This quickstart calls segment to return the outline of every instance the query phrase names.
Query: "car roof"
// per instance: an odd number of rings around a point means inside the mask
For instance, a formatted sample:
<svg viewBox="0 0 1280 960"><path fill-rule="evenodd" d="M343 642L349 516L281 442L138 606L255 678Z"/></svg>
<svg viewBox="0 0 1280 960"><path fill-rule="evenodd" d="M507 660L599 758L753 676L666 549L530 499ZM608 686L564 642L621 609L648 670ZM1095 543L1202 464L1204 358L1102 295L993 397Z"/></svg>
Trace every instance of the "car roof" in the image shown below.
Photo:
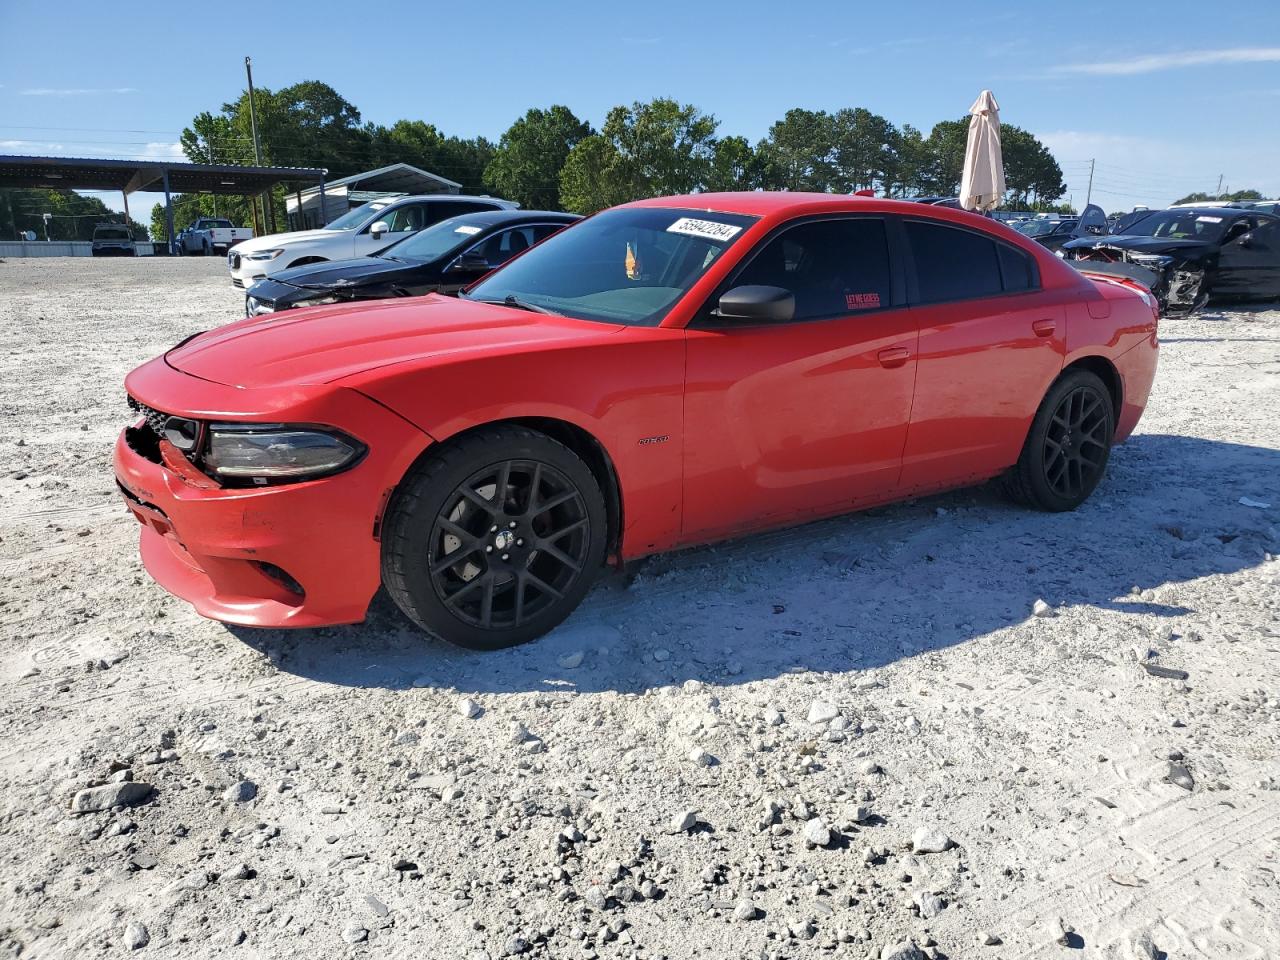
<svg viewBox="0 0 1280 960"><path fill-rule="evenodd" d="M532 222L544 222L571 223L581 219L580 215L570 213L550 211L499 209L458 214L449 220L464 220L471 224L485 226L516 224Z"/></svg>
<svg viewBox="0 0 1280 960"><path fill-rule="evenodd" d="M1202 213L1224 216L1239 216L1249 214L1255 214L1259 212L1242 208L1235 208L1212 204L1185 206L1168 209L1181 212Z"/></svg>
<svg viewBox="0 0 1280 960"><path fill-rule="evenodd" d="M703 193L652 198L634 201L623 206L636 207L659 207L727 213L761 217L783 213L827 209L833 211L894 211L922 215L924 207L931 206L907 199L875 198L855 195L792 191L752 191L744 192Z"/></svg>

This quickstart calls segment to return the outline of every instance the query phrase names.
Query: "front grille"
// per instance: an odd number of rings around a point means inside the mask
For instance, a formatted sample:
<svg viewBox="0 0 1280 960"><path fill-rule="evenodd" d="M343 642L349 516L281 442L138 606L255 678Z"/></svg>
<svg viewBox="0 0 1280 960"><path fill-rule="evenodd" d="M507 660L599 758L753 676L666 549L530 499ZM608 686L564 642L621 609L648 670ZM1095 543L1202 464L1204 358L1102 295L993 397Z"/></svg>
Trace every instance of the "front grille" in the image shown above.
<svg viewBox="0 0 1280 960"><path fill-rule="evenodd" d="M141 403L129 395L128 402L130 409L144 417L148 426L158 437L162 436L163 428L170 415Z"/></svg>

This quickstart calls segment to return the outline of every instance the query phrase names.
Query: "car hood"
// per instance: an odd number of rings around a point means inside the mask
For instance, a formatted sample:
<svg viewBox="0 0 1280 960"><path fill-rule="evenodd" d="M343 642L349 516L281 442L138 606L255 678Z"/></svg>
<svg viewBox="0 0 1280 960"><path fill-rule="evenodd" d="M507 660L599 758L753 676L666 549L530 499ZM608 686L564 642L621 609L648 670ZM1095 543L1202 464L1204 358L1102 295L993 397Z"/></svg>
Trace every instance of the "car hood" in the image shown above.
<svg viewBox="0 0 1280 960"><path fill-rule="evenodd" d="M312 230L273 234L253 238L237 243L233 249L242 254L318 239L331 239L347 231L317 229Z"/></svg>
<svg viewBox="0 0 1280 960"><path fill-rule="evenodd" d="M373 301L289 311L243 320L200 335L170 350L164 358L172 368L207 381L247 388L328 383L378 367L431 357L463 360L470 356L522 351L605 338L621 330L622 326L533 313L515 308L432 295L408 300Z"/></svg>
<svg viewBox="0 0 1280 960"><path fill-rule="evenodd" d="M378 257L364 257L313 264L284 270L274 275L273 279L295 286L311 289L328 289L339 287L359 285L370 281L391 279L395 275L420 268L422 264L394 261Z"/></svg>
<svg viewBox="0 0 1280 960"><path fill-rule="evenodd" d="M1079 238L1071 241L1064 245L1064 249L1092 249L1104 247L1147 253L1163 253L1176 254L1182 252L1209 250L1213 245L1209 242L1202 240L1162 238L1143 236L1117 235L1106 236Z"/></svg>

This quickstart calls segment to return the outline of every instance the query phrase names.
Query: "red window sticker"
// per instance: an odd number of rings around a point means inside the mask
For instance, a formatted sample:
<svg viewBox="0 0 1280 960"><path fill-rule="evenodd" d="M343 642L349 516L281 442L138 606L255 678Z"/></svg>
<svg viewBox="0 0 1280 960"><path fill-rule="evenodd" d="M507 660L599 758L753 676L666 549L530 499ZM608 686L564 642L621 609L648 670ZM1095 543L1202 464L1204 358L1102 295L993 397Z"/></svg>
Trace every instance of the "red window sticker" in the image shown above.
<svg viewBox="0 0 1280 960"><path fill-rule="evenodd" d="M880 294L873 292L871 293L846 293L846 302L847 308L851 310L868 309L880 308Z"/></svg>

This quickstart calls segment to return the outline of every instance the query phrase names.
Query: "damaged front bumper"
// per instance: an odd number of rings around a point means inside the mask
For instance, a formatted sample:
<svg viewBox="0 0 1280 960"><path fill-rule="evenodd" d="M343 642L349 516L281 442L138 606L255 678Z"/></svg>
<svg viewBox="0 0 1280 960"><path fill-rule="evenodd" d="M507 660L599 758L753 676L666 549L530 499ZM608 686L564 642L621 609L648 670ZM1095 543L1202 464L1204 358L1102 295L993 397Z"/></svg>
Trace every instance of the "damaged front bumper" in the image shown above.
<svg viewBox="0 0 1280 960"><path fill-rule="evenodd" d="M1189 314L1202 307L1209 297L1203 266L1165 254L1146 253L1103 244L1092 247L1072 250L1069 254L1070 262L1082 269L1091 269L1101 273L1122 276L1137 280L1148 287L1157 300L1161 316L1175 316Z"/></svg>

